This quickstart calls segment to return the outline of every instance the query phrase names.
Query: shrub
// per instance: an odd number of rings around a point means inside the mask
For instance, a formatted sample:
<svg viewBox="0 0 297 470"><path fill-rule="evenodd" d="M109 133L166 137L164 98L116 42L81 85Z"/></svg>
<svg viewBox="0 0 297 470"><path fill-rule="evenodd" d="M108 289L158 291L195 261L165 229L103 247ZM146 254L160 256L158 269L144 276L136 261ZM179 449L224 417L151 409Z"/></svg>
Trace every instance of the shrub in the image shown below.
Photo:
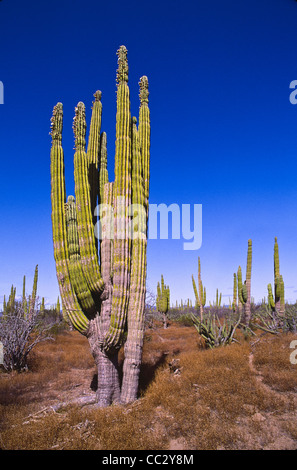
<svg viewBox="0 0 297 470"><path fill-rule="evenodd" d="M37 344L41 342L53 338L47 333L51 326L51 325L44 326L44 325L40 320L39 312L35 308L30 311L30 313L26 313L22 303L16 303L13 309L1 317L0 324L0 340L3 345L3 366L7 371L18 370L16 371L26 370L28 367L27 363L28 355Z"/></svg>

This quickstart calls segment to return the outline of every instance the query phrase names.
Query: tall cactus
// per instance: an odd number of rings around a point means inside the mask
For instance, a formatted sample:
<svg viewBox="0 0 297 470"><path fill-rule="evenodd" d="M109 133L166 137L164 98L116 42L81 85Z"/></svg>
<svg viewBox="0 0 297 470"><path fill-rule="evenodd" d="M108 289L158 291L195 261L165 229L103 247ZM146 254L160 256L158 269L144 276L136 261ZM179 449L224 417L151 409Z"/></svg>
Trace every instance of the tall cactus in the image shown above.
<svg viewBox="0 0 297 470"><path fill-rule="evenodd" d="M242 306L244 306L244 321L245 325L249 325L251 316L251 280L252 258L252 241L250 238L248 241L247 263L246 270L246 279L242 285L242 276L241 267L239 266L237 275L238 283L239 310L240 315L241 313Z"/></svg>
<svg viewBox="0 0 297 470"><path fill-rule="evenodd" d="M168 323L167 314L170 307L170 291L169 286L165 286L163 275L161 275L161 287L159 282L158 281L157 288L157 296L156 303L157 309L163 316L163 324L165 330L168 326Z"/></svg>
<svg viewBox="0 0 297 470"><path fill-rule="evenodd" d="M68 317L74 328L87 337L98 369L98 381L97 400L99 406L107 406L113 402L127 403L135 400L137 396L143 341L146 274L147 227L148 217L150 139L150 114L148 106L148 81L145 75L140 80L140 104L138 128L136 118L130 115L127 50L124 45L118 49L116 134L115 155L115 180L111 183L108 178L106 136L105 132L101 132L101 92L97 91L94 95L90 128L87 145L86 132L85 105L80 102L76 107L73 127L75 139L74 170L75 196L69 196L66 202L62 140L63 108L60 102L54 108L51 123L52 146L51 151L51 190L54 255L63 311ZM118 351L123 342L123 332L128 329L124 350L125 358L123 368L122 388L120 388L118 360Z"/></svg>
<svg viewBox="0 0 297 470"><path fill-rule="evenodd" d="M199 308L200 314L200 319L202 322L203 318L203 307L205 306L206 302L206 290L202 283L201 276L201 270L200 257L198 257L198 290L195 281L193 274L192 277L192 281L196 302L196 308Z"/></svg>
<svg viewBox="0 0 297 470"><path fill-rule="evenodd" d="M237 308L237 277L235 272L233 275L233 296L232 309L234 313L236 312Z"/></svg>
<svg viewBox="0 0 297 470"><path fill-rule="evenodd" d="M282 275L280 274L279 251L277 237L275 237L274 250L274 296L272 286L270 283L267 287L268 291L268 305L271 310L276 311L283 316L285 309L285 298L284 283Z"/></svg>
<svg viewBox="0 0 297 470"><path fill-rule="evenodd" d="M280 314L284 314L285 305L284 292L284 283L282 275L280 275L279 249L277 239L277 237L275 237L274 250L274 296L275 310L277 310Z"/></svg>
<svg viewBox="0 0 297 470"><path fill-rule="evenodd" d="M32 294L30 298L29 306L28 315L32 315L34 311L35 307L37 293L38 275L38 265L36 265L34 275L33 283Z"/></svg>

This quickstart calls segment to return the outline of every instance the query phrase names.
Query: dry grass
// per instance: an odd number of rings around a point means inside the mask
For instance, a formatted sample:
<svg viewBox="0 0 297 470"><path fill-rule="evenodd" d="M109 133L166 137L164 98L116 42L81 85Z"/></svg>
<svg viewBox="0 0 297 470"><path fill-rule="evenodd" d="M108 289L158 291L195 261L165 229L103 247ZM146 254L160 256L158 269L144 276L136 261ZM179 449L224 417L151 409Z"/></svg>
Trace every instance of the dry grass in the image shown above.
<svg viewBox="0 0 297 470"><path fill-rule="evenodd" d="M291 335L271 336L265 335L257 342L253 339L214 350L205 350L194 327L184 327L172 323L168 329L157 328L146 332L140 386L141 398L132 405L111 407L103 410L90 406L81 407L70 405L55 412L49 407L92 392L96 372L86 339L75 332L59 335L55 342L40 344L31 360L31 372L18 374L0 373L0 446L4 449L91 449L106 450L231 449L297 449L297 420L296 379L297 365L292 365L289 360Z"/></svg>

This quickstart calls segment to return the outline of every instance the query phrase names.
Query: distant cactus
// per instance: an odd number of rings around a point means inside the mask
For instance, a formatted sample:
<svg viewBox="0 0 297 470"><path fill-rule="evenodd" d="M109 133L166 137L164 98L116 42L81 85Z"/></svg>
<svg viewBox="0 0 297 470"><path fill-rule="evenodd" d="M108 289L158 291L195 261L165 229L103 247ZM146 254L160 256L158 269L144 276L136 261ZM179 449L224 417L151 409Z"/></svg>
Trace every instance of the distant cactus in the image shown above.
<svg viewBox="0 0 297 470"><path fill-rule="evenodd" d="M45 309L45 299L43 296L42 299L40 307L40 313L44 313Z"/></svg>
<svg viewBox="0 0 297 470"><path fill-rule="evenodd" d="M209 303L211 308L212 307L219 308L221 306L222 294L221 292L220 295L217 287L216 292L216 298L215 302L212 303L211 300Z"/></svg>
<svg viewBox="0 0 297 470"><path fill-rule="evenodd" d="M30 298L29 309L28 313L29 315L35 310L35 306L37 293L38 275L38 265L36 265L35 270L33 283L32 294Z"/></svg>
<svg viewBox="0 0 297 470"><path fill-rule="evenodd" d="M27 313L27 306L26 289L26 277L24 274L23 279L23 284L22 301L22 305L25 313Z"/></svg>
<svg viewBox="0 0 297 470"><path fill-rule="evenodd" d="M201 270L200 257L198 257L198 290L195 281L193 274L192 277L192 281L196 302L196 306L197 310L199 307L200 315L200 319L202 322L203 316L203 307L205 306L206 302L206 290L202 283L201 276Z"/></svg>
<svg viewBox="0 0 297 470"><path fill-rule="evenodd" d="M157 298L156 303L157 309L163 316L163 325L165 329L168 327L168 319L167 317L168 311L170 307L170 291L169 286L164 285L164 279L162 274L161 277L161 287L159 282L158 281L157 288Z"/></svg>
<svg viewBox="0 0 297 470"><path fill-rule="evenodd" d="M279 252L278 244L277 241L277 237L275 237L274 250L274 294L273 292L272 285L269 283L267 287L268 293L268 306L271 310L276 311L281 315L283 315L285 311L285 300L284 283L282 275L280 275Z"/></svg>
<svg viewBox="0 0 297 470"><path fill-rule="evenodd" d="M87 337L98 369L98 384L97 397L99 406L107 406L113 402L127 403L136 400L143 343L146 282L146 262L149 180L150 134L150 115L148 105L148 81L146 75L141 78L139 84L140 103L138 128L136 118L130 115L130 94L128 84L128 72L127 49L122 45L118 50L116 135L115 150L115 182L109 183L107 165L106 134L101 132L101 91L96 91L94 98L88 142L86 146L86 128L85 105L81 102L76 106L74 124L75 145L74 164L75 194L66 200L62 138L63 109L61 103L55 105L52 118L51 185L53 240L57 275L62 303L63 315L67 315L75 329ZM120 391L118 363L118 350L122 346L125 330L129 330L125 344L122 386ZM94 226L98 214L94 218L94 208L99 202L100 222ZM130 208L137 208L132 226ZM96 237L100 234L100 245Z"/></svg>
<svg viewBox="0 0 297 470"><path fill-rule="evenodd" d="M274 252L274 299L275 307L274 307L280 314L284 314L285 306L285 302L284 283L282 275L280 275L279 249L277 239L277 237L275 237Z"/></svg>
<svg viewBox="0 0 297 470"><path fill-rule="evenodd" d="M61 309L59 295L57 299L56 310L57 314L60 314Z"/></svg>
<svg viewBox="0 0 297 470"><path fill-rule="evenodd" d="M222 346L228 345L234 342L238 342L234 337L237 327L239 326L240 320L235 321L231 318L226 317L221 320L216 313L210 313L206 314L202 321L192 314L191 317L194 325L199 335L204 339L206 348L210 348L212 349L217 347Z"/></svg>
<svg viewBox="0 0 297 470"><path fill-rule="evenodd" d="M249 239L248 242L247 263L246 270L246 279L242 285L242 278L241 267L239 266L237 275L238 283L238 294L240 307L239 310L240 316L241 314L242 306L244 306L244 323L247 327L249 325L251 316L251 280L252 258L252 240Z"/></svg>
<svg viewBox="0 0 297 470"><path fill-rule="evenodd" d="M237 308L237 277L235 272L233 275L233 298L232 309L234 313L236 312Z"/></svg>

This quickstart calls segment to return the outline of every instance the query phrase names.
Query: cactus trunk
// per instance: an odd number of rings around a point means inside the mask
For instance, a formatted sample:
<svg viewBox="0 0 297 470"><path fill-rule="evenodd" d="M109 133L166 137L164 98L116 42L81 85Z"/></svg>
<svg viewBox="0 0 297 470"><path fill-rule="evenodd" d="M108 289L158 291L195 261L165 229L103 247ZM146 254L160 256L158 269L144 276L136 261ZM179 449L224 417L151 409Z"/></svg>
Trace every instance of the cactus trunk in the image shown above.
<svg viewBox="0 0 297 470"><path fill-rule="evenodd" d="M96 91L93 105L88 144L86 151L86 125L84 104L80 102L76 108L74 123L75 143L74 165L75 197L70 196L65 204L64 164L62 144L62 104L55 106L52 120L51 180L52 184L52 217L54 248L56 267L63 309L76 329L87 337L98 369L98 383L97 398L99 406L107 406L114 402L129 403L137 398L143 339L146 274L147 227L148 217L150 128L150 120L148 104L148 82L146 76L140 79L140 105L138 130L136 118L131 119L128 77L127 49L122 45L118 51L116 139L115 154L115 182L108 183L106 135L101 129L101 92ZM120 389L118 358L118 351L123 343L123 333L128 329L124 352L123 381ZM130 220L134 212L138 216ZM98 202L99 214L95 208Z"/></svg>

